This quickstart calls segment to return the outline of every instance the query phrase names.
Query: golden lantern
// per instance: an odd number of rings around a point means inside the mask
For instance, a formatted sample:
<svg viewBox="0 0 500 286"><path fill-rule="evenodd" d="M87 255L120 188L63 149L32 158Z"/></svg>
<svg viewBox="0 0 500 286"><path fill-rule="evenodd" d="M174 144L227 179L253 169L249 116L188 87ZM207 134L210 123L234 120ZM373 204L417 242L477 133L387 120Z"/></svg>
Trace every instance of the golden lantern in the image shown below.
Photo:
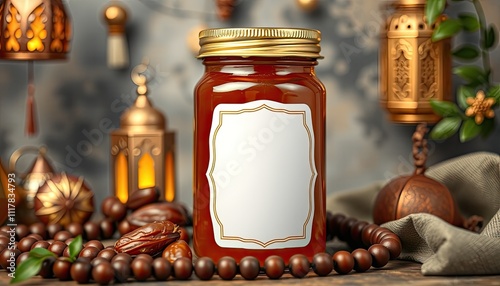
<svg viewBox="0 0 500 286"><path fill-rule="evenodd" d="M166 120L164 116L158 109L154 108L147 96L148 90L146 85L149 80L145 74L154 72L146 62L134 68L132 72L132 80L138 86L137 90L138 96L134 104L121 115L120 122L121 127L111 133L111 148L112 188L116 197L125 203L131 193L137 190L152 187L156 187L160 192L160 199L170 201L175 200L175 132L166 132Z"/></svg>
<svg viewBox="0 0 500 286"><path fill-rule="evenodd" d="M392 2L390 6L394 7L394 11L388 18L385 25L385 29L382 29L380 45L380 104L389 111L389 119L394 122L412 124L423 122L434 123L440 119L433 111L430 105L430 99L443 100L451 100L451 44L449 38L432 43L431 37L434 29L446 16L442 16L434 25L427 25L425 15L425 6L426 0L400 0Z"/></svg>
<svg viewBox="0 0 500 286"><path fill-rule="evenodd" d="M22 214L19 218L19 222L26 224L31 224L39 221L34 212L34 204L35 196L42 185L50 178L54 175L54 169L50 163L46 156L47 148L44 146L40 147L30 146L26 146L18 149L12 153L9 163L9 171L21 179L16 187L19 191L20 196L19 198L22 202L19 207L20 212ZM16 172L16 165L20 158L28 154L36 154L36 158L26 172L22 173Z"/></svg>
<svg viewBox="0 0 500 286"><path fill-rule="evenodd" d="M16 186L15 181L16 178L14 173L7 173L0 159L0 225L2 225L9 216L9 222L12 224L14 219L17 224L18 222L18 216L12 217L16 214L16 210L23 199L19 196L23 189Z"/></svg>
<svg viewBox="0 0 500 286"><path fill-rule="evenodd" d="M69 16L63 4L62 0L0 0L0 29L2 36L0 39L0 58L6 59L23 60L34 60L65 59L68 51L71 35L71 30Z"/></svg>
<svg viewBox="0 0 500 286"><path fill-rule="evenodd" d="M32 135L36 133L36 128L34 110L34 75L33 60L48 60L65 59L70 49L70 43L72 30L69 15L64 5L62 0L0 0L0 59L15 60L28 60L28 89L26 129L28 134Z"/></svg>

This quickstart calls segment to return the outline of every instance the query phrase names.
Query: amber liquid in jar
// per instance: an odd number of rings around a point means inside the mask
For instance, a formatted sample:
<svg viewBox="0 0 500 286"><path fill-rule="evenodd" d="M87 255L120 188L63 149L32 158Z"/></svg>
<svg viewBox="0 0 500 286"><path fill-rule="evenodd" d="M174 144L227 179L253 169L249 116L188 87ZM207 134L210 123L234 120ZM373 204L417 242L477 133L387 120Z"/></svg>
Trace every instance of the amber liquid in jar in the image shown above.
<svg viewBox="0 0 500 286"><path fill-rule="evenodd" d="M325 221L325 89L321 82L316 78L314 68L317 62L314 58L286 57L275 58L251 57L247 58L235 57L208 57L204 59L205 73L195 88L194 164L194 206L193 214L194 224L193 245L197 256L209 256L216 261L226 255L232 256L238 261L242 258L249 255L257 257L262 264L269 255L280 255L286 262L293 255L298 253L306 255L310 259L317 253L325 250L326 236ZM309 192L310 201L301 204L313 204L313 210L309 214L310 231L308 243L297 247L291 246L271 248L268 240L252 243L252 238L227 235L227 240L254 245L253 248L220 246L216 241L215 236L225 237L223 226L214 234L214 224L221 223L211 212L217 206L212 197L207 171L211 168L211 132L213 132L213 119L219 117L213 113L220 104L242 104L261 101L294 106L294 104L308 105L312 129L307 130L313 134L313 158L316 177L307 174L287 173L288 168L261 170L259 186L265 185L262 178L277 176L282 177L306 176L311 184ZM273 207L272 199L280 205L272 216L261 218L254 223L262 226L259 231L266 231L275 227L275 223L303 224L301 221L290 221L297 207L293 204L287 205L287 196L293 195L282 189L279 197L272 196L268 197L254 198L262 203L246 209L244 214L237 208L230 214L226 214L226 220L233 219L233 224L244 223L261 212L261 207ZM278 134L286 121L269 120L269 127L256 132L257 136L247 138L246 142L240 143L248 153L247 159L266 148L265 144ZM222 169L219 179L224 182L234 178L227 175L237 173L234 177L241 176L242 163L229 161ZM282 186L274 184L265 193L272 193ZM295 140L288 140L286 148L294 148ZM228 114L226 117L243 112L239 110ZM220 146L220 152L232 147ZM292 241L296 237L288 237L282 240ZM249 126L240 126L242 130L251 129ZM227 123L220 122L215 130ZM279 158L286 164L288 158ZM231 189L230 192L238 192L238 189ZM235 194L233 198L237 200L239 195ZM251 155L249 150L255 150Z"/></svg>

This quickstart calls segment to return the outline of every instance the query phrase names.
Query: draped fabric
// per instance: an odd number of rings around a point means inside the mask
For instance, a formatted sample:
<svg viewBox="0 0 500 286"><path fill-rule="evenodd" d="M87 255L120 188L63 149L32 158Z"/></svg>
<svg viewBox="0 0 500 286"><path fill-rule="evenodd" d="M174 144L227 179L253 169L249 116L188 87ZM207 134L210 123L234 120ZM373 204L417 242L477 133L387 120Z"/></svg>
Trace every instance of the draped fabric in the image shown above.
<svg viewBox="0 0 500 286"><path fill-rule="evenodd" d="M449 160L429 168L426 174L447 186L455 199L463 216L466 218L472 215L478 215L484 217L484 226L479 234L453 226L435 216L428 214L414 214L398 220L387 223L383 225L393 231L401 238L403 249L400 259L412 260L423 263L421 270L423 275L469 275L500 274L500 155L482 152L469 154ZM371 185L358 190L353 190L331 195L327 202L327 209L333 213L339 212L365 220L371 221L373 203L378 191L383 187L384 182L376 182Z"/></svg>

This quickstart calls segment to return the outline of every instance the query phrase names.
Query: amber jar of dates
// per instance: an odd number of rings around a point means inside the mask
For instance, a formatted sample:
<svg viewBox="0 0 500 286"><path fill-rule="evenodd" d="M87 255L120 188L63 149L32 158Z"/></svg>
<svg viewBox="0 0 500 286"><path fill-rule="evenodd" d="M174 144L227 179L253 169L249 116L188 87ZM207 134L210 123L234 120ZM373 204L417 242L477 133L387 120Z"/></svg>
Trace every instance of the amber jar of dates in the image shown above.
<svg viewBox="0 0 500 286"><path fill-rule="evenodd" d="M304 254L311 260L314 254L325 251L326 232L325 227L325 88L316 76L315 67L320 56L320 32L315 30L279 28L230 28L205 30L200 33L200 57L203 61L205 72L195 89L193 246L197 256L207 256L217 261L224 256L234 257L237 261L248 255L257 257L262 264L269 255L278 255L287 261L293 254Z"/></svg>

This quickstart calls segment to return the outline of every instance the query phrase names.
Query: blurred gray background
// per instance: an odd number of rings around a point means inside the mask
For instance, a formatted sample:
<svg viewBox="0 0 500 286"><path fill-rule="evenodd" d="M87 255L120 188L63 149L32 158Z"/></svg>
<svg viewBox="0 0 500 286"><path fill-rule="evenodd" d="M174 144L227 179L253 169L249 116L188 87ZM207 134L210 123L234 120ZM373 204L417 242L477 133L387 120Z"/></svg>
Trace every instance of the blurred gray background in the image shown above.
<svg viewBox="0 0 500 286"><path fill-rule="evenodd" d="M177 174L178 184L177 199L190 207L192 202L192 164L193 88L203 72L203 66L188 47L187 42L192 29L204 23L207 27L274 26L315 28L322 32L322 53L325 58L318 63L317 74L327 88L327 193L361 187L375 180L386 180L412 171L411 140L414 126L397 125L388 121L378 102L378 37L384 17L380 10L383 1L365 0L319 0L319 9L311 14L301 10L294 0L238 0L232 20L225 22L220 21L215 14L215 0L122 0L130 15L127 27L131 67L123 71L108 70L106 59L107 29L102 20L103 7L109 2L100 0L65 0L72 16L74 36L68 62L35 62L36 95L39 124L39 136L32 138L24 136L25 105L27 89L27 63L0 61L0 154L4 166L13 150L26 145L47 145L49 155L57 170L83 176L96 194L98 202L110 194L110 159L109 134L98 129L100 123L111 121L115 128L119 126L119 116L135 95L134 86L130 79L130 70L147 56L158 74L150 87L152 101L168 117L168 128L177 132L178 140ZM500 152L500 126L487 140L477 139L462 145L456 136L443 142L430 142L430 165L460 155L477 151ZM488 22L500 27L500 0L482 0ZM453 2L446 11L451 15L471 9L470 3ZM500 81L500 53L498 47L492 55L495 83ZM454 38L454 45L463 41L477 41L478 33ZM32 156L21 160L18 169L22 171L33 160ZM90 140L86 135L89 131L102 135ZM81 150L78 146L84 142L90 149ZM454 76L453 80L455 87L460 80Z"/></svg>

